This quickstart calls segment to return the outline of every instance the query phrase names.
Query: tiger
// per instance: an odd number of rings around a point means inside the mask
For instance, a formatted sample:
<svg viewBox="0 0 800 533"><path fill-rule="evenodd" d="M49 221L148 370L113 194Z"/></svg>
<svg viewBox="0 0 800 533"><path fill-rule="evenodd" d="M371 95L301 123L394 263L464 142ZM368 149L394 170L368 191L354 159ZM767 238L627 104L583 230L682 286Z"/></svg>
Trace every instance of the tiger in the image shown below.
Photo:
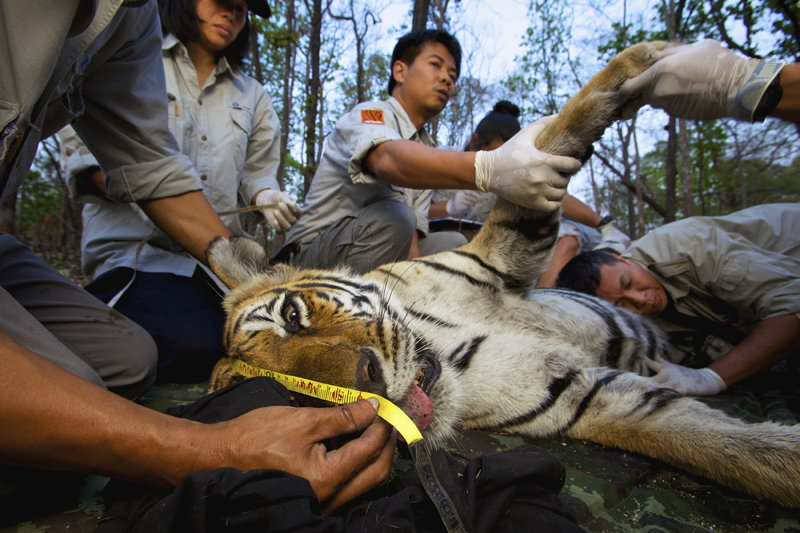
<svg viewBox="0 0 800 533"><path fill-rule="evenodd" d="M303 269L285 264L270 264L266 251L255 241L243 238L213 240L206 251L210 268L232 291L223 299L227 318L223 339L229 356L256 367L380 395L397 404L416 423L428 444L435 447L455 438L455 427L508 432L535 438L564 436L647 455L751 495L789 507L800 507L800 427L771 423L749 424L649 380L648 361L666 357L666 337L653 323L594 297L560 289L536 290L531 285L548 264L558 234L560 211L550 212L524 208L499 198L482 229L470 243L449 252L385 265L359 276L344 267L328 270ZM645 71L669 43L651 42L631 46L615 58L575 95L536 140L539 150L584 159L625 103L617 90L625 81ZM211 392L244 378L221 360L214 369L207 386Z"/></svg>

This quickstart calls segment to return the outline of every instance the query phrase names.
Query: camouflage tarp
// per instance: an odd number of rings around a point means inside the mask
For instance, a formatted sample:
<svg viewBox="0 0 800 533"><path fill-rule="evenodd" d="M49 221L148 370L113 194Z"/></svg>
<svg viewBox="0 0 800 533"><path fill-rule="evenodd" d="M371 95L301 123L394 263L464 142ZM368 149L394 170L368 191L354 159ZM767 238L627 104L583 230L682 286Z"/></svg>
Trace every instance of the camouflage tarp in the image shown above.
<svg viewBox="0 0 800 533"><path fill-rule="evenodd" d="M649 532L699 533L704 532L746 533L800 533L800 510L790 510L762 502L643 456L584 442L556 439L524 439L518 436L493 434L479 431L461 431L459 440L451 445L451 453L466 458L507 450L526 442L544 448L560 458L568 470L563 496L587 531L603 533ZM82 533L92 531L104 514L100 492L107 480L90 476L81 478L75 487L65 487L66 497L55 498L54 491L43 493L30 492L27 498L28 505L3 506L0 533L29 533L67 531ZM751 422L768 420L795 425L800 419L799 374L784 368L769 371L716 397L704 400L710 405ZM168 385L155 388L139 401L149 407L162 411L171 406L188 403L202 395L204 388L200 385Z"/></svg>

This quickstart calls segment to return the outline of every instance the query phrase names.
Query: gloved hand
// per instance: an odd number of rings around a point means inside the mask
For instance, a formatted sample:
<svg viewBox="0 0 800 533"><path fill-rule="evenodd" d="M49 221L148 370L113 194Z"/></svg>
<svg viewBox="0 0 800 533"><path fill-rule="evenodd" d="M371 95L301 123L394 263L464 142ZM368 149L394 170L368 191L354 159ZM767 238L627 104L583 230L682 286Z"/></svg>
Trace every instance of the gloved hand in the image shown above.
<svg viewBox="0 0 800 533"><path fill-rule="evenodd" d="M268 224L276 231L285 231L291 228L291 227L302 214L301 208L286 193L279 190L265 189L257 194L254 200L254 204L260 206L268 206L261 210Z"/></svg>
<svg viewBox="0 0 800 533"><path fill-rule="evenodd" d="M475 180L479 190L493 193L511 202L526 207L551 212L560 208L570 178L561 174L571 175L581 169L581 163L577 159L549 154L540 151L533 145L537 136L555 116L543 118L523 129L500 147L491 151L477 151L475 157Z"/></svg>
<svg viewBox="0 0 800 533"><path fill-rule="evenodd" d="M749 58L732 51L711 40L705 40L696 43L668 48L659 52L661 58L643 74L626 82L619 91L631 99L625 106L621 114L623 118L632 118L640 107L646 104L662 109L673 116L694 120L732 117L752 122L754 112L767 88L783 67L782 62Z"/></svg>
<svg viewBox="0 0 800 533"><path fill-rule="evenodd" d="M461 218L465 217L471 208L477 204L479 200L479 196L476 191L468 190L461 190L456 193L455 197L447 201L445 209L451 217L457 218Z"/></svg>
<svg viewBox="0 0 800 533"><path fill-rule="evenodd" d="M659 373L649 378L665 387L671 388L684 395L709 396L715 395L723 391L727 388L724 382L717 373L709 368L699 369L694 369L666 362L646 360L647 366Z"/></svg>
<svg viewBox="0 0 800 533"><path fill-rule="evenodd" d="M631 240L628 236L617 228L615 226L612 221L597 228L600 231L601 241L594 249L607 248L613 248L617 253L621 254L630 246Z"/></svg>

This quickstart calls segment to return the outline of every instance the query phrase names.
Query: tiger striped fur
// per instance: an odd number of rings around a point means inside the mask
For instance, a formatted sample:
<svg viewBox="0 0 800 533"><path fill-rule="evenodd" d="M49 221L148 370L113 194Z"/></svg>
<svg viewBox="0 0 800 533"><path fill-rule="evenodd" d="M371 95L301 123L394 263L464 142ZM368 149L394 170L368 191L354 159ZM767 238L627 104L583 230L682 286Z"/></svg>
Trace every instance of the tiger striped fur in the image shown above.
<svg viewBox="0 0 800 533"><path fill-rule="evenodd" d="M562 435L645 454L743 491L791 507L800 507L800 428L771 423L748 424L650 381L645 361L665 352L665 338L653 324L590 296L559 290L530 291L532 282L546 267L556 240L560 214L526 209L500 199L474 241L454 251L383 266L361 277L346 270L306 270L283 265L269 266L264 249L247 239L214 240L206 253L213 271L233 290L224 302L228 317L224 339L229 354L257 367L384 395L411 415L429 442L440 443L452 437L455 426L507 431L535 437ZM541 150L580 158L611 122L623 103L616 92L623 82L645 70L665 43L642 43L623 52L578 93L536 141ZM215 390L243 378L221 362L213 372L208 389Z"/></svg>

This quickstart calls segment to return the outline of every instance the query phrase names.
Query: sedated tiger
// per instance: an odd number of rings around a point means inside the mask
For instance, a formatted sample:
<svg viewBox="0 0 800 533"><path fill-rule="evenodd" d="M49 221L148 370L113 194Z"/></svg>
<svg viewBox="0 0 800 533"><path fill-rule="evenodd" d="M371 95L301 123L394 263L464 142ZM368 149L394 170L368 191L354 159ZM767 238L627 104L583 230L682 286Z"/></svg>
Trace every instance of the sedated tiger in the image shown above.
<svg viewBox="0 0 800 533"><path fill-rule="evenodd" d="M385 265L360 277L346 270L307 270L280 264L271 266L261 245L246 239L215 239L206 252L213 271L233 290L225 299L227 319L224 341L229 355L259 368L379 394L399 405L412 418L430 443L440 443L452 437L454 427L500 430L536 437L561 435L645 454L747 493L790 507L800 507L800 427L772 423L748 424L644 378L649 372L644 360L663 356L666 346L664 336L653 324L593 297L561 290L529 291L533 281L547 265L557 236L560 214L530 210L499 199L484 227L469 244L443 254ZM658 42L635 45L616 57L579 92L536 139L542 151L583 158L624 104L617 91L624 81L643 72L667 43ZM208 390L215 390L244 378L220 361L211 377Z"/></svg>

